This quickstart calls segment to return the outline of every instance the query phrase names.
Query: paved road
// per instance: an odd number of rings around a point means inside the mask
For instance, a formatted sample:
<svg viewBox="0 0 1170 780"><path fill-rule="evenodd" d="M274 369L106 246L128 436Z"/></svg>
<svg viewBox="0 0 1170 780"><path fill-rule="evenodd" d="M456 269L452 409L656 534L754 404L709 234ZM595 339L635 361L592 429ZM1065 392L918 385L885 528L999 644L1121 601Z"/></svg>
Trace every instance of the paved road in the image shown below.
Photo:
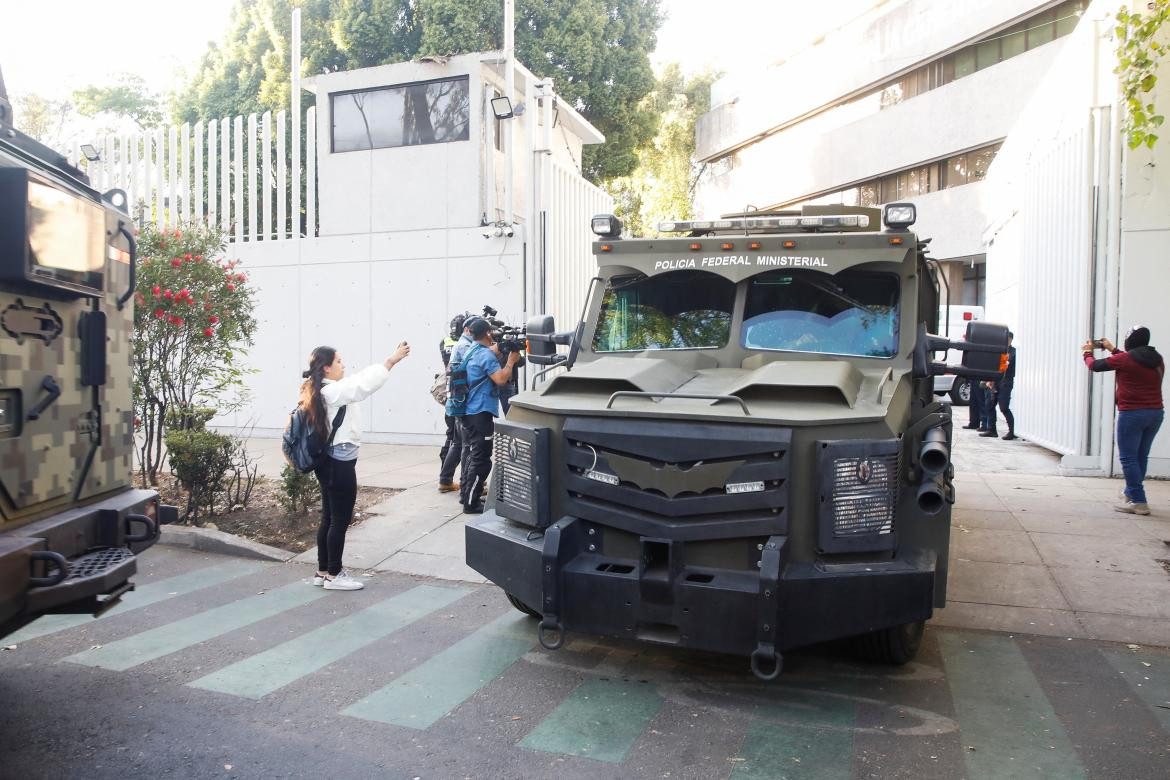
<svg viewBox="0 0 1170 780"><path fill-rule="evenodd" d="M534 623L512 609L496 588L379 573L361 593L328 592L309 586L303 565L261 563L158 547L144 555L138 590L100 621L66 616L47 617L2 642L17 647L0 653L0 777L101 777L707 778L1164 778L1170 775L1170 651L1061 638L931 628L918 661L898 670L855 663L841 647L821 647L790 655L779 683L756 683L742 660L578 637L551 655L534 645Z"/></svg>

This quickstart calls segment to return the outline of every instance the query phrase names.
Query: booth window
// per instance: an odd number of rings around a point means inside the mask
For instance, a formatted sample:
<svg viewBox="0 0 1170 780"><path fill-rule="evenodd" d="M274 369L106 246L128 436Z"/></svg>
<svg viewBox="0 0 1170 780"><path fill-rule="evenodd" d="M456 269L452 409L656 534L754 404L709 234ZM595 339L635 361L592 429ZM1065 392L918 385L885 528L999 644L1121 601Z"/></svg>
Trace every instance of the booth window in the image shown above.
<svg viewBox="0 0 1170 780"><path fill-rule="evenodd" d="M469 140L469 80L466 75L458 78L437 80L331 94L332 124L332 152L344 152Z"/></svg>

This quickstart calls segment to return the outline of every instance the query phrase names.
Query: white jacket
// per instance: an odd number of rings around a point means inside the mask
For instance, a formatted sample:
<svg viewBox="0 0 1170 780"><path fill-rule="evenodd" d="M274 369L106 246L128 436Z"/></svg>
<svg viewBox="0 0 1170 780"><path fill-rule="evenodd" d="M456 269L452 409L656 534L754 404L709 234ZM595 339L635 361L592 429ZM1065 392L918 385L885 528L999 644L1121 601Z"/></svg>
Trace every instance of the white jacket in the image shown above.
<svg viewBox="0 0 1170 780"><path fill-rule="evenodd" d="M325 379L321 390L321 394L327 406L327 425L332 429L332 422L343 405L347 407L346 414L331 444L336 445L345 443L360 444L360 432L362 428L361 412L359 404L383 386L389 377L389 371L382 362L367 367L352 375L348 375L337 381Z"/></svg>

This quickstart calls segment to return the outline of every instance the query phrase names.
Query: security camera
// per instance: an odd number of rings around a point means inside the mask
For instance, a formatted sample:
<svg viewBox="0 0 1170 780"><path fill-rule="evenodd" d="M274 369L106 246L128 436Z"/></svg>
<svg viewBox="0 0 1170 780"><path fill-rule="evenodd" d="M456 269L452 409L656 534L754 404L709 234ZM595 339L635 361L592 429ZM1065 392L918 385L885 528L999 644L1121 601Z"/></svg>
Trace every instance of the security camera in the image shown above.
<svg viewBox="0 0 1170 780"><path fill-rule="evenodd" d="M514 235L513 227L510 225L505 225L500 228L499 232L502 236L510 238Z"/></svg>
<svg viewBox="0 0 1170 780"><path fill-rule="evenodd" d="M484 227L481 231L481 233L485 239L490 239L496 235L496 229L493 225L489 225Z"/></svg>

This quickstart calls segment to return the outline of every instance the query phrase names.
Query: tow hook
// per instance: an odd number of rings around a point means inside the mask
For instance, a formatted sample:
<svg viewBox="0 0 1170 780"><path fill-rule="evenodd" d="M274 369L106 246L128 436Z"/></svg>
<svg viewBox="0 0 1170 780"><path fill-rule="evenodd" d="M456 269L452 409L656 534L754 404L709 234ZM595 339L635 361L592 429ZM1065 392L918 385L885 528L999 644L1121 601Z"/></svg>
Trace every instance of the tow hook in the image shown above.
<svg viewBox="0 0 1170 780"><path fill-rule="evenodd" d="M756 677L762 681L769 682L778 678L783 668L782 655L776 652L773 645L769 643L760 643L750 656L750 664L751 670ZM771 667L771 671L765 671L766 667Z"/></svg>
<svg viewBox="0 0 1170 780"><path fill-rule="evenodd" d="M560 649L564 643L564 630L562 624L558 621L553 620L551 621L546 617L540 623L538 627L538 640L542 647L550 651Z"/></svg>

